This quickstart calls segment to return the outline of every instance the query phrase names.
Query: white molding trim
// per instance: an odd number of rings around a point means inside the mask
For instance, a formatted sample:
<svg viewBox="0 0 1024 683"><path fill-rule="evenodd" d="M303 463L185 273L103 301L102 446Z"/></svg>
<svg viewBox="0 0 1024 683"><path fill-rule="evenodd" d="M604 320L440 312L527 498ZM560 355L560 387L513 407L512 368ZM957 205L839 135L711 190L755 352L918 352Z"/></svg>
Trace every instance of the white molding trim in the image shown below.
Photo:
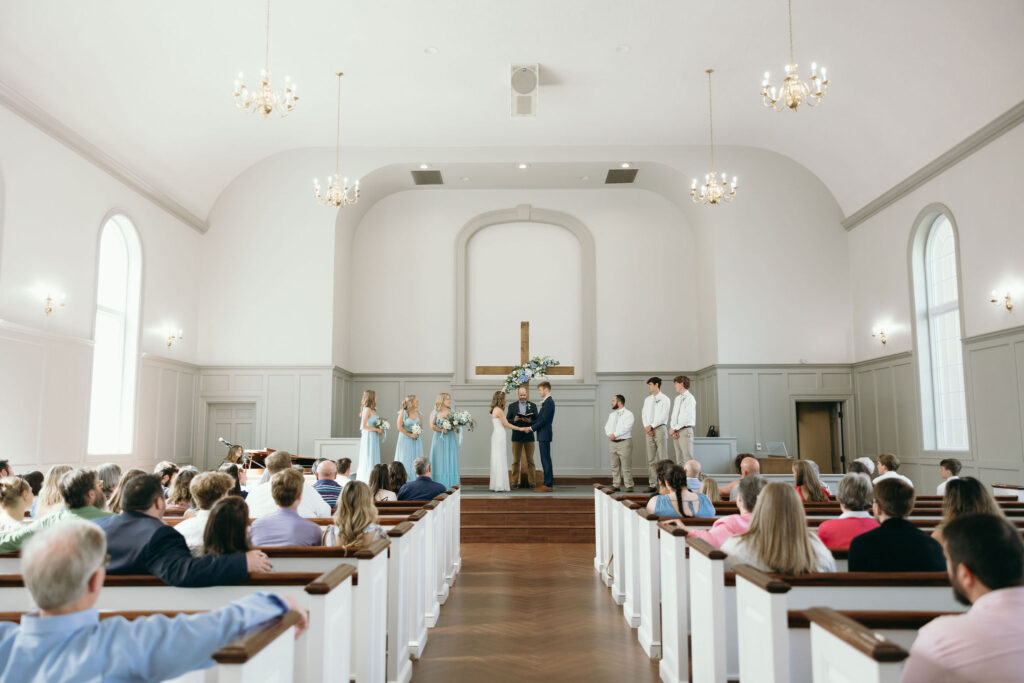
<svg viewBox="0 0 1024 683"><path fill-rule="evenodd" d="M901 199L934 177L940 174L1011 130L1024 121L1024 101L1021 101L910 175L842 220L841 225L847 230L851 230L890 205Z"/></svg>
<svg viewBox="0 0 1024 683"><path fill-rule="evenodd" d="M4 106L103 171L200 233L206 233L209 228L208 222L194 214L127 165L121 162L82 136L5 83L0 80L0 103Z"/></svg>
<svg viewBox="0 0 1024 683"><path fill-rule="evenodd" d="M143 352L141 355L142 362L150 363L158 365L165 365L197 373L202 369L202 366L189 362Z"/></svg>
<svg viewBox="0 0 1024 683"><path fill-rule="evenodd" d="M16 333L45 338L60 342L91 347L95 344L92 339L84 338L68 334L29 326L2 319L0 319L0 329L6 329Z"/></svg>
<svg viewBox="0 0 1024 683"><path fill-rule="evenodd" d="M964 346L1004 339L1006 337L1012 337L1024 334L1024 324L1015 326L978 334L970 337L963 337L961 341Z"/></svg>
<svg viewBox="0 0 1024 683"><path fill-rule="evenodd" d="M881 356L852 363L850 367L855 370L874 365L883 365L894 362L907 360L913 357L913 351L905 351Z"/></svg>

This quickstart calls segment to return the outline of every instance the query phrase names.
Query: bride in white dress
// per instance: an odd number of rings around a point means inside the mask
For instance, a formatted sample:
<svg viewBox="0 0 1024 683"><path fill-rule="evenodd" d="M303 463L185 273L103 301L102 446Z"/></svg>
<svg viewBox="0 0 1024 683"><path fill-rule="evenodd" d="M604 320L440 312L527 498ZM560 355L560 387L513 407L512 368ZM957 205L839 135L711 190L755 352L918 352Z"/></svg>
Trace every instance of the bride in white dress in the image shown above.
<svg viewBox="0 0 1024 683"><path fill-rule="evenodd" d="M495 492L510 491L507 454L507 439L506 428L521 431L529 431L528 427L515 427L507 421L505 414L506 397L504 391L496 391L490 405L493 428L491 443L491 460L489 488Z"/></svg>

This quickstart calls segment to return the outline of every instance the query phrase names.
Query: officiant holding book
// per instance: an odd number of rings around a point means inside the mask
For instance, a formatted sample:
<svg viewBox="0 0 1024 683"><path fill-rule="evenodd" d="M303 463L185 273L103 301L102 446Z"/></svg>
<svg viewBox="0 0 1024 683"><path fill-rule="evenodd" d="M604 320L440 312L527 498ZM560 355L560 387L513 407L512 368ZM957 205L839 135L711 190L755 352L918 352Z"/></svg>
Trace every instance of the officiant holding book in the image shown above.
<svg viewBox="0 0 1024 683"><path fill-rule="evenodd" d="M534 444L535 438L532 431L526 432L512 431L512 442L513 458L510 481L513 489L521 487L521 474L524 470L528 477L528 488L534 488L534 480L536 469L534 462ZM517 427L530 427L537 418L538 410L536 405L529 400L529 391L525 385L518 388L518 401L510 403L507 410L506 418L508 422Z"/></svg>

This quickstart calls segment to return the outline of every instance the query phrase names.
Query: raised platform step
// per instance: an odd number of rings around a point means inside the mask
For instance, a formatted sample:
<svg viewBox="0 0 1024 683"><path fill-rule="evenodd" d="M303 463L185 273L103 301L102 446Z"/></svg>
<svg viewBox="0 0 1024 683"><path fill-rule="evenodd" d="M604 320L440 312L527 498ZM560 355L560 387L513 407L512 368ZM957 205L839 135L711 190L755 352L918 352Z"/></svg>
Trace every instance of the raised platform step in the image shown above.
<svg viewBox="0 0 1024 683"><path fill-rule="evenodd" d="M592 543L594 538L594 499L579 498L535 497L461 498L461 539L463 543L525 543Z"/></svg>

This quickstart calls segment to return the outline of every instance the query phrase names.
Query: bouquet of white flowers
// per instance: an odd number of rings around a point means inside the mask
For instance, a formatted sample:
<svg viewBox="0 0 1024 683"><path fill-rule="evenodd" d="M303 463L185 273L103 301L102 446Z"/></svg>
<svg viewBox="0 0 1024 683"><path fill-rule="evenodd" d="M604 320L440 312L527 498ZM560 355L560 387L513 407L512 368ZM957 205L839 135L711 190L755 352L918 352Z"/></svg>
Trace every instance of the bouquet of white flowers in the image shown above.
<svg viewBox="0 0 1024 683"><path fill-rule="evenodd" d="M413 424L409 431L415 436L419 436L423 433L423 428L418 424Z"/></svg>
<svg viewBox="0 0 1024 683"><path fill-rule="evenodd" d="M453 414L453 421L457 429L461 430L464 426L468 431L474 431L476 424L474 418L468 411L460 411Z"/></svg>
<svg viewBox="0 0 1024 683"><path fill-rule="evenodd" d="M384 432L387 432L391 427L390 423L386 420L382 418L378 418L374 426L380 429Z"/></svg>
<svg viewBox="0 0 1024 683"><path fill-rule="evenodd" d="M451 419L451 415L447 418L438 417L436 421L436 425L443 430L450 431L455 427Z"/></svg>

